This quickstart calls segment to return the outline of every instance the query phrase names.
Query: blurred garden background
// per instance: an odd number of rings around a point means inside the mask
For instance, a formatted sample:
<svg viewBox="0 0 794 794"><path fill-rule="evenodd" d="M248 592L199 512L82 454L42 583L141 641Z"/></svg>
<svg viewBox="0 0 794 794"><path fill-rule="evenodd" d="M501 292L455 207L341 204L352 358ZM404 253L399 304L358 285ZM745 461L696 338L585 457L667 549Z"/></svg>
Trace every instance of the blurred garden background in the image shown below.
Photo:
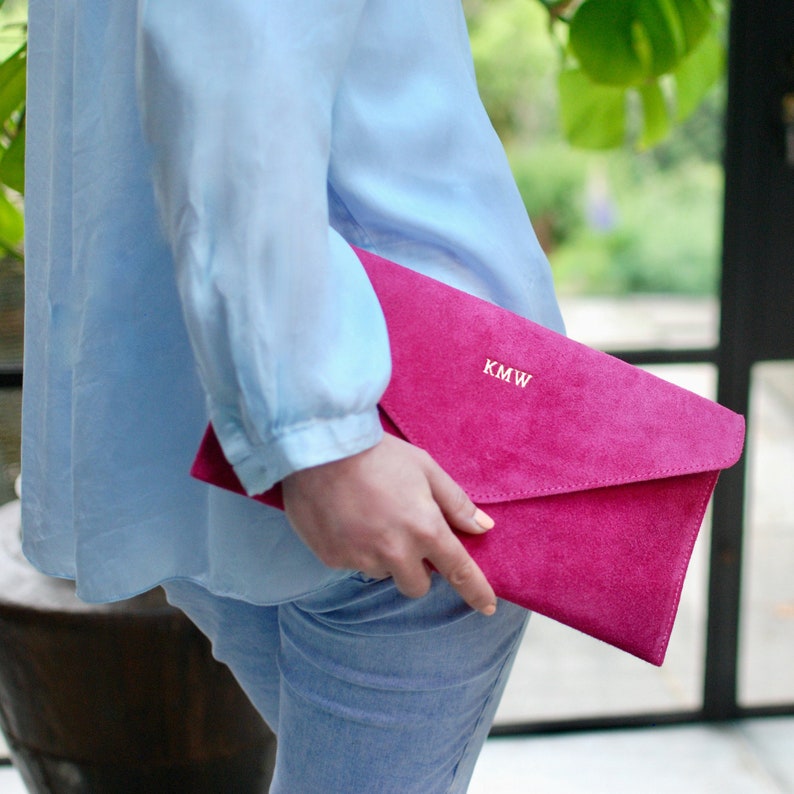
<svg viewBox="0 0 794 794"><path fill-rule="evenodd" d="M659 131L663 138L653 146L644 141L641 127L644 105L639 93L616 98L626 108L626 129L595 137L604 122L594 111L587 128L593 135L575 147L566 140L560 103L567 31L565 24L549 25L554 17L540 0L470 0L466 5L479 86L486 105L507 150L520 189L536 231L551 260L558 288L562 295L581 294L672 293L710 297L717 290L722 191L722 132L725 86L719 48L708 51L708 59L698 65L697 106L684 121ZM713 4L713 38L724 36L724 10Z"/></svg>

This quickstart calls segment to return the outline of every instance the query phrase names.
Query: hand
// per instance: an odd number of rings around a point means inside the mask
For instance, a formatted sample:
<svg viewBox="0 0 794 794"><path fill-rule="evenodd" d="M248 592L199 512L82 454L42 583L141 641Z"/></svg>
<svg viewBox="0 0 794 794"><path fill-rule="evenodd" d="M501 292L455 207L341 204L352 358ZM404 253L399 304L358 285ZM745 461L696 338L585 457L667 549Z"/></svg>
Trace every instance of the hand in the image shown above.
<svg viewBox="0 0 794 794"><path fill-rule="evenodd" d="M286 513L295 531L320 560L330 567L355 569L377 578L392 576L399 590L408 597L421 597L430 587L430 563L458 592L469 605L489 616L496 610L496 596L486 578L452 530L478 534L491 528L494 522L473 504L462 490L427 453L403 440L387 435L374 447L351 457L293 473L283 480L283 495Z"/></svg>

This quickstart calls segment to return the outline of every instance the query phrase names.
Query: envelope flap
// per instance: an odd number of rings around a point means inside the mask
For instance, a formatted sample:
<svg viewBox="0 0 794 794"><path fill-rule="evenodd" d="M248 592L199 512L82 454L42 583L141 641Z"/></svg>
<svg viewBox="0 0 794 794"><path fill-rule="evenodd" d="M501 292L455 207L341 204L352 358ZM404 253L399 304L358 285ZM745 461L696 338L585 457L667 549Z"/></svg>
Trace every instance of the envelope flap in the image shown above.
<svg viewBox="0 0 794 794"><path fill-rule="evenodd" d="M575 491L726 468L739 460L745 428L742 417L717 404L456 289L368 253L358 251L384 309L392 349L393 377L380 403L382 410L408 440L424 449L478 502L486 503Z"/></svg>

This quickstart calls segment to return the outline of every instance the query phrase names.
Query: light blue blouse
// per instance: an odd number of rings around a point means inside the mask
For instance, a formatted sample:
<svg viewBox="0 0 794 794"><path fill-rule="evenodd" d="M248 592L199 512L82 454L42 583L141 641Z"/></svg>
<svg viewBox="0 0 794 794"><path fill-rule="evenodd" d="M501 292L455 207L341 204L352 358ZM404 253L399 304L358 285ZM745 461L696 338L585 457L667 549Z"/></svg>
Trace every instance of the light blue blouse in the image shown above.
<svg viewBox="0 0 794 794"><path fill-rule="evenodd" d="M388 340L378 302L350 244L363 247L562 330L547 263L535 239L501 147L478 97L462 10L458 0L30 0L26 258L27 293L22 488L24 550L33 563L52 575L76 578L80 596L89 601L120 599L172 578L191 578L216 593L268 604L304 593L347 575L324 567L297 539L281 513L191 480L189 466L208 418L249 493L262 491L292 471L360 452L381 438L376 406L390 375Z"/></svg>

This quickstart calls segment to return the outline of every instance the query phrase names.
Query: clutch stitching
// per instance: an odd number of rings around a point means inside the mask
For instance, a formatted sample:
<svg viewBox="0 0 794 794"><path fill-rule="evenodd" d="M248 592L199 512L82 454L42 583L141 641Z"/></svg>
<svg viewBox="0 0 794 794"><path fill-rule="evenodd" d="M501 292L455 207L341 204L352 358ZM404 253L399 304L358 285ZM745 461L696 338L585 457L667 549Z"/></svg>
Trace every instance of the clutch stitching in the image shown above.
<svg viewBox="0 0 794 794"><path fill-rule="evenodd" d="M702 495L698 510L691 522L688 536L690 552L686 559L679 559L675 592L676 597L675 602L669 610L667 627L657 646L657 653L663 657L665 655L676 617L681 593L688 568L689 561L709 502L713 488L719 476L719 471L715 471L712 479L706 482L702 490Z"/></svg>
<svg viewBox="0 0 794 794"><path fill-rule="evenodd" d="M721 459L699 463L696 469L682 467L662 469L639 474L630 479L617 481L611 480L598 480L549 486L529 491L502 492L498 491L484 492L472 491L467 493L472 500L530 498L543 494L554 494L573 493L579 490L607 487L638 483L647 480L706 473L724 468L737 462L743 446L743 439L740 433L735 440L729 454ZM410 443L411 423L402 421L399 417L399 412L389 408L381 403L381 408Z"/></svg>

